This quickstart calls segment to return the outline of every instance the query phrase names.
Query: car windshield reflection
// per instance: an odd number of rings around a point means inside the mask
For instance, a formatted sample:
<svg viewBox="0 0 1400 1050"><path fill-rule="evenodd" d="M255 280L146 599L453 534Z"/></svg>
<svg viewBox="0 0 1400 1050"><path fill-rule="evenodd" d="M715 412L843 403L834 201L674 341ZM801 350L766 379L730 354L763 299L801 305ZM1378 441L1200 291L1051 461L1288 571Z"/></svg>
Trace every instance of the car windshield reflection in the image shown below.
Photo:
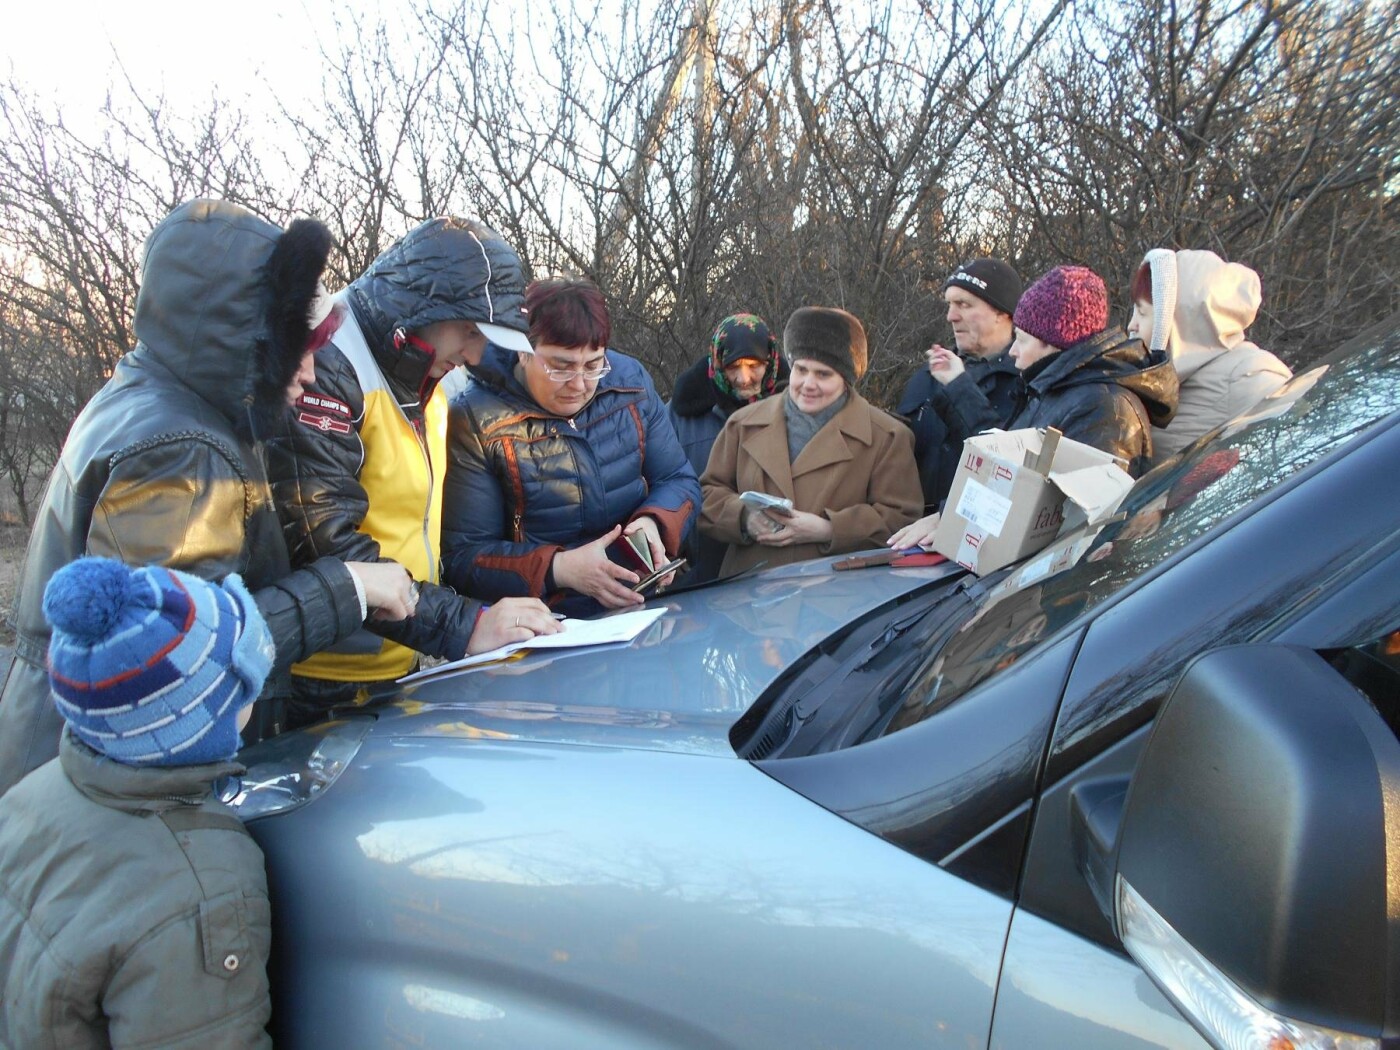
<svg viewBox="0 0 1400 1050"><path fill-rule="evenodd" d="M1109 522L1071 532L1026 561L983 579L969 590L977 605L949 640L926 638L923 663L899 686L905 692L884 733L920 722L1021 658L1089 610L1150 574L1254 501L1400 408L1400 333L1392 333L1357 351L1356 344L1296 378L1251 410L1140 479Z"/></svg>

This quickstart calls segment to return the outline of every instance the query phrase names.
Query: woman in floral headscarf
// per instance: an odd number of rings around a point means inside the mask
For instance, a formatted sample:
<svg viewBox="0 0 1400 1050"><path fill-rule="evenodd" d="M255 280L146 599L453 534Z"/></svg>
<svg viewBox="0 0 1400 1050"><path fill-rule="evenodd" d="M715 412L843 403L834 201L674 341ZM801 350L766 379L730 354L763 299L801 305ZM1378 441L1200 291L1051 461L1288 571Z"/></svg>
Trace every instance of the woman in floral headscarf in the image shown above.
<svg viewBox="0 0 1400 1050"><path fill-rule="evenodd" d="M710 353L677 377L667 410L696 476L703 475L715 440L728 417L740 408L780 392L787 384L788 368L765 321L755 314L741 313L726 317L717 327L711 339ZM688 553L694 570L686 576L686 582L698 582L716 577L726 546L699 535L698 528L691 533L696 547Z"/></svg>

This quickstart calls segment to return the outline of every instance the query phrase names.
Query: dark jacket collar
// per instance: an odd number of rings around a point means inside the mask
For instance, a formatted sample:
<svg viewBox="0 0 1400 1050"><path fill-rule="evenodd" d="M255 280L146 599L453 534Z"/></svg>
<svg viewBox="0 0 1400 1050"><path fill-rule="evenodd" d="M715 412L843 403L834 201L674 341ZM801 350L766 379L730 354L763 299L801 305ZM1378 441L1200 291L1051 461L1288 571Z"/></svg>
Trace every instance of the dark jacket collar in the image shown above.
<svg viewBox="0 0 1400 1050"><path fill-rule="evenodd" d="M1018 371L1014 360L1010 354L1010 347L1010 343L998 353L985 357L981 357L962 355L965 366L972 374L975 381L985 374L994 373L1017 375Z"/></svg>
<svg viewBox="0 0 1400 1050"><path fill-rule="evenodd" d="M741 408L766 398L761 397L751 401L743 400L719 389L709 374L709 357L707 354L683 372L674 383L670 405L677 415L688 418L704 416L717 408L725 419ZM785 392L788 381L788 369L784 359L779 358L777 367L776 388L768 397Z"/></svg>
<svg viewBox="0 0 1400 1050"><path fill-rule="evenodd" d="M704 416L718 407L726 418L745 403L724 395L717 389L709 375L709 356L702 358L679 375L673 387L671 406L678 416L690 418ZM732 404L722 406L721 398Z"/></svg>

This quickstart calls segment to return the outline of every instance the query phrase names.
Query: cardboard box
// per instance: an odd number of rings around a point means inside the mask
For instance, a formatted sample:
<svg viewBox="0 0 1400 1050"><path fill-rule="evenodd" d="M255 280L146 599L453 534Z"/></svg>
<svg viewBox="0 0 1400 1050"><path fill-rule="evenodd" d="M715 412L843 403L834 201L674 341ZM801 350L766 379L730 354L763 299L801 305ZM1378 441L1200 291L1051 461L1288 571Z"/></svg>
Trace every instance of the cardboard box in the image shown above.
<svg viewBox="0 0 1400 1050"><path fill-rule="evenodd" d="M1046 547L1064 528L1102 521L1113 513L1134 482L1113 455L1063 437L1054 428L986 432L967 440L934 540L933 549L982 576Z"/></svg>

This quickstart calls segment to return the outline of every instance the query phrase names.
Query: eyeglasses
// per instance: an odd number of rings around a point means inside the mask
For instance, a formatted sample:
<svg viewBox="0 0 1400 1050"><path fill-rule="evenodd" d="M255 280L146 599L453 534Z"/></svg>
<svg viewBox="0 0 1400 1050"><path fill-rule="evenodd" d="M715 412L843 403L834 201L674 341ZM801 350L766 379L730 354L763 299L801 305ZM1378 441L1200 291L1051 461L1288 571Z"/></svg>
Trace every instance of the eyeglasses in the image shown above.
<svg viewBox="0 0 1400 1050"><path fill-rule="evenodd" d="M608 374L611 370L611 365L604 365L593 369L555 369L544 367L544 372L547 378L556 383L566 383L578 377L590 382L599 380Z"/></svg>

